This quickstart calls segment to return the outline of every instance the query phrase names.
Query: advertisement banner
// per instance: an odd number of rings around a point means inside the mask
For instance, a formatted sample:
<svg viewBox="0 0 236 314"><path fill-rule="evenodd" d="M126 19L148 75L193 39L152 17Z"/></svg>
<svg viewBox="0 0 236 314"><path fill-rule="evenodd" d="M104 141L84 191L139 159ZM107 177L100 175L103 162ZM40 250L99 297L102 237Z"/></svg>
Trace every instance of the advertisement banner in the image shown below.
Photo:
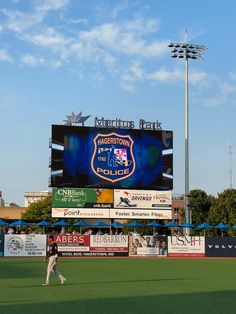
<svg viewBox="0 0 236 314"><path fill-rule="evenodd" d="M179 236L169 236L168 239L168 256L177 257L179 256L184 257L192 256L193 257L201 257L205 256L205 241L204 237L196 236L191 236L181 235Z"/></svg>
<svg viewBox="0 0 236 314"><path fill-rule="evenodd" d="M91 208L52 208L52 217L57 218L109 218L109 209Z"/></svg>
<svg viewBox="0 0 236 314"><path fill-rule="evenodd" d="M54 241L57 243L58 247L58 255L61 256L79 256L75 253L82 252L89 252L90 246L90 236L88 235L78 235L74 234L76 235L54 235Z"/></svg>
<svg viewBox="0 0 236 314"><path fill-rule="evenodd" d="M97 252L101 253L102 252L111 252L116 253L116 256L120 255L120 253L122 253L121 255L127 255L128 257L128 236L126 235L91 235L90 238L90 252L92 253Z"/></svg>
<svg viewBox="0 0 236 314"><path fill-rule="evenodd" d="M76 208L109 208L113 207L113 190L106 189L102 189L86 188L87 189L79 188L52 188L52 207Z"/></svg>
<svg viewBox="0 0 236 314"><path fill-rule="evenodd" d="M134 208L147 209L162 209L171 210L172 202L172 192L170 191L161 191L141 190L114 190L114 208L119 208L130 209Z"/></svg>
<svg viewBox="0 0 236 314"><path fill-rule="evenodd" d="M170 210L164 210L158 209L160 210L148 209L143 210L141 209L127 209L123 208L125 209L110 209L110 218L129 219L159 219L157 220L164 219L171 219L172 217L172 211Z"/></svg>
<svg viewBox="0 0 236 314"><path fill-rule="evenodd" d="M46 235L21 235L13 234L11 235L5 235L4 246L4 256L7 257L15 256L16 257L22 256L29 257L33 257L46 256Z"/></svg>
<svg viewBox="0 0 236 314"><path fill-rule="evenodd" d="M0 257L3 257L4 253L4 235L2 234L0 234Z"/></svg>
<svg viewBox="0 0 236 314"><path fill-rule="evenodd" d="M167 241L167 237L165 236L151 236L131 235L133 236L129 236L129 256L151 256L166 257L168 252Z"/></svg>
<svg viewBox="0 0 236 314"><path fill-rule="evenodd" d="M205 244L206 256L209 257L236 257L236 238L232 237L206 237L205 240Z"/></svg>

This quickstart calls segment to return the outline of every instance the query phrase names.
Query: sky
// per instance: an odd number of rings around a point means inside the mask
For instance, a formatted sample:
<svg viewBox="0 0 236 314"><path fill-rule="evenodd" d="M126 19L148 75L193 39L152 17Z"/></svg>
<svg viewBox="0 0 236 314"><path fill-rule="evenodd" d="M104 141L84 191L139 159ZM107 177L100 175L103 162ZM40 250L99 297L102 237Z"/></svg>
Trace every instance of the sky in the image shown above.
<svg viewBox="0 0 236 314"><path fill-rule="evenodd" d="M190 189L201 189L214 196L230 187L231 182L235 188L236 126L236 49L235 34L236 22L235 18L236 4L233 0L222 1L204 0L189 3L189 1L133 0L0 0L0 132L1 136L0 155L0 186L5 202L24 205L24 193L48 190L48 182L50 175L49 161L50 155L49 142L52 124L62 124L67 115L83 111L83 115L92 115L85 125L93 126L95 116L110 119L160 121L163 129L172 130L174 134L174 194L184 193L184 60L171 58L169 42L185 42L185 29L188 29L188 43L204 45L208 48L204 54L204 60L189 60L189 127Z"/></svg>

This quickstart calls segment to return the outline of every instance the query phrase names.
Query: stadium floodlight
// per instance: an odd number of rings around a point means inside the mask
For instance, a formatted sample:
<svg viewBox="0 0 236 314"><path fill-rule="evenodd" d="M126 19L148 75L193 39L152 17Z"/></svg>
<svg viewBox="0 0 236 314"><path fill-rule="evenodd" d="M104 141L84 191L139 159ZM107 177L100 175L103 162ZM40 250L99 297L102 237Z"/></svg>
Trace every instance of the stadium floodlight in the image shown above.
<svg viewBox="0 0 236 314"><path fill-rule="evenodd" d="M171 49L171 58L177 58L184 59L185 61L185 114L184 112L185 118L185 175L185 188L184 201L185 219L185 223L191 223L191 218L189 206L189 191L190 193L189 184L189 106L188 83L188 59L199 60L203 60L203 54L207 48L203 45L189 44L187 38L187 31L186 29L185 38L185 43L171 43L167 46Z"/></svg>

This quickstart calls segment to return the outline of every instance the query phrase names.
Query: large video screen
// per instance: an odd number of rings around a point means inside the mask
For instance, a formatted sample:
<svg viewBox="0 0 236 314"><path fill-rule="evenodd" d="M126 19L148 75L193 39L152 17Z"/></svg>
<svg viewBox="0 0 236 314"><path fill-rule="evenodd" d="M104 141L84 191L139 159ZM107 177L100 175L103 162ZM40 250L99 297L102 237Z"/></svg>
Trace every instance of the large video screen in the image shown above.
<svg viewBox="0 0 236 314"><path fill-rule="evenodd" d="M51 174L51 187L62 187L121 188L167 190L172 190L173 186L173 131L136 130L138 129L114 129L57 125L52 125Z"/></svg>

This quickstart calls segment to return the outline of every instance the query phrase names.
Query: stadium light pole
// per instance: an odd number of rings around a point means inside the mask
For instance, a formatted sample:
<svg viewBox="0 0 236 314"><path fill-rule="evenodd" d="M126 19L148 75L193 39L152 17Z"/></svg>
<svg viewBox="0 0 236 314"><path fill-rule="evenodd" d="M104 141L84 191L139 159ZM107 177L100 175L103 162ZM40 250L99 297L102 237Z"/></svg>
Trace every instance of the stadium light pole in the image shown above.
<svg viewBox="0 0 236 314"><path fill-rule="evenodd" d="M191 218L189 206L189 195L190 191L189 184L189 105L188 82L188 59L199 60L203 60L202 56L204 52L207 48L203 45L189 44L187 37L187 29L185 35L185 43L170 43L167 47L171 48L171 57L174 58L184 59L185 63L185 92L184 119L185 129L184 133L185 145L185 186L184 203L185 219L185 223L191 223ZM188 231L187 233L189 233L189 229Z"/></svg>

